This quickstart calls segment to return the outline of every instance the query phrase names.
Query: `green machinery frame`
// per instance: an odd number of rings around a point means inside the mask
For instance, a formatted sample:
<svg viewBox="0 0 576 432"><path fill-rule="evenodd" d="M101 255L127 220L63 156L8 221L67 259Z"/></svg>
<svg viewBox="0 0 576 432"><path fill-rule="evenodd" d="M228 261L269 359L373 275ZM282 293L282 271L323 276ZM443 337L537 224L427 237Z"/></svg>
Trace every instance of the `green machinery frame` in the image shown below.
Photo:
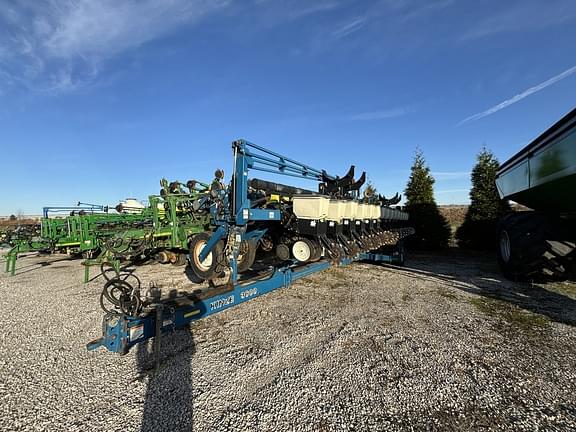
<svg viewBox="0 0 576 432"><path fill-rule="evenodd" d="M86 259L82 262L85 267L84 282L89 282L89 267L108 263L118 271L121 262L130 260L135 255L150 255L161 250L169 250L179 253L188 253L188 241L192 235L209 229L210 221L209 214L197 210L195 203L210 191L210 185L195 181L187 192L174 181L175 188L169 189L164 178L161 182L163 194L149 196L149 206L138 212L113 214L101 212L97 213L74 214L63 218L44 217L41 221L41 232L39 237L19 240L6 255L6 272L15 275L17 256L25 252L40 251L64 252L81 255Z"/></svg>

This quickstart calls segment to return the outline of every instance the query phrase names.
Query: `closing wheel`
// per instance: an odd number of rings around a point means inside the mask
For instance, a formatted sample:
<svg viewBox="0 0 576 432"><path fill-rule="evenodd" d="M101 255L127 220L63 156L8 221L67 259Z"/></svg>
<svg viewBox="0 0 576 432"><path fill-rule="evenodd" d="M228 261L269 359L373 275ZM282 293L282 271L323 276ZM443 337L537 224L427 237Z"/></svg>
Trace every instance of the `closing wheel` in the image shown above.
<svg viewBox="0 0 576 432"><path fill-rule="evenodd" d="M313 246L312 252L311 254L310 261L314 262L319 260L322 256L322 246L317 242L312 242Z"/></svg>
<svg viewBox="0 0 576 432"><path fill-rule="evenodd" d="M314 246L308 239L302 239L295 242L292 247L292 253L295 258L300 262L305 262L309 261L312 255Z"/></svg>
<svg viewBox="0 0 576 432"><path fill-rule="evenodd" d="M255 260L256 252L257 247L255 242L251 240L243 240L240 245L240 250L237 259L237 272L243 272L249 269L253 264Z"/></svg>
<svg viewBox="0 0 576 432"><path fill-rule="evenodd" d="M190 265L193 272L200 278L205 279L209 279L214 276L218 261L217 257L221 256L222 250L221 242L218 242L208 254L202 262L199 257L202 251L208 242L211 236L209 233L204 232L195 235L190 241L189 245L190 247Z"/></svg>

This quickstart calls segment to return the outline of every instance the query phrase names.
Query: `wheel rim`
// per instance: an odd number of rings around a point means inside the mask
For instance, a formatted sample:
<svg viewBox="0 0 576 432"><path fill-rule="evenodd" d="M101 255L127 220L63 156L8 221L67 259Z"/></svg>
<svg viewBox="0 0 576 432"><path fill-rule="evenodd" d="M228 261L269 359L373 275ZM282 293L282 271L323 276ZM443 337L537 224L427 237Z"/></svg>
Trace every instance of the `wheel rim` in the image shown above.
<svg viewBox="0 0 576 432"><path fill-rule="evenodd" d="M213 256L211 251L202 262L199 257L204 247L208 243L205 241L199 241L194 247L194 262L197 267L202 271L207 271L211 268L212 264Z"/></svg>
<svg viewBox="0 0 576 432"><path fill-rule="evenodd" d="M511 252L510 239L508 234L506 231L502 231L500 235L500 252L502 260L507 263L510 261Z"/></svg>
<svg viewBox="0 0 576 432"><path fill-rule="evenodd" d="M309 246L306 242L302 241L298 241L293 244L292 251L294 256L298 261L303 262L304 262L310 259L311 254L311 250Z"/></svg>

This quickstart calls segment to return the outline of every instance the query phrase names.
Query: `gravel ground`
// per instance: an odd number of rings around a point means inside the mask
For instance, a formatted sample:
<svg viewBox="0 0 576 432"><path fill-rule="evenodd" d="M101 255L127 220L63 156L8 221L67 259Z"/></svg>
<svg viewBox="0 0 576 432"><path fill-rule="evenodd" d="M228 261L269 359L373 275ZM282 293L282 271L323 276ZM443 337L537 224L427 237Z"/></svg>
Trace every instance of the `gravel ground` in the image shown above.
<svg viewBox="0 0 576 432"><path fill-rule="evenodd" d="M152 357L144 345L122 357L105 351L87 352L84 343L99 336L102 314L97 303L103 281L99 278L85 285L81 283L83 270L79 263L56 256L44 257L30 256L20 260L17 276L0 275L0 380L0 431L48 431L311 430L576 430L576 289L573 284L521 285L502 280L490 257L453 251L433 256L414 254L403 269L359 263L346 268L331 269L204 320L163 339L161 370L151 373ZM192 287L181 268L151 264L137 270L145 285L152 280L166 289Z"/></svg>

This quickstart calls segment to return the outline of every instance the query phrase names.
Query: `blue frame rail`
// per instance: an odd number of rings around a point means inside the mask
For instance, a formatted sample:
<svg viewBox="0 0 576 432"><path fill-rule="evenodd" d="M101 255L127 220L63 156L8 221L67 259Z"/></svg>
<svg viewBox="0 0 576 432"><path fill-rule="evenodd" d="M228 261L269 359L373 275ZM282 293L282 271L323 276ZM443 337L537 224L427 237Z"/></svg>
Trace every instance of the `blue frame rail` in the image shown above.
<svg viewBox="0 0 576 432"><path fill-rule="evenodd" d="M178 328L184 327L195 321L225 310L282 287L287 287L294 281L309 275L327 269L332 265L328 262L320 262L296 269L289 267L277 269L268 277L262 280L237 285L229 291L200 300L194 301L191 305L176 306L167 304L163 304L160 331L164 333L171 332ZM87 344L87 350L94 350L100 347L104 347L110 351L122 354L127 353L131 347L157 335L157 315L153 310L148 315L136 318L118 314L108 314L104 320L102 337Z"/></svg>

